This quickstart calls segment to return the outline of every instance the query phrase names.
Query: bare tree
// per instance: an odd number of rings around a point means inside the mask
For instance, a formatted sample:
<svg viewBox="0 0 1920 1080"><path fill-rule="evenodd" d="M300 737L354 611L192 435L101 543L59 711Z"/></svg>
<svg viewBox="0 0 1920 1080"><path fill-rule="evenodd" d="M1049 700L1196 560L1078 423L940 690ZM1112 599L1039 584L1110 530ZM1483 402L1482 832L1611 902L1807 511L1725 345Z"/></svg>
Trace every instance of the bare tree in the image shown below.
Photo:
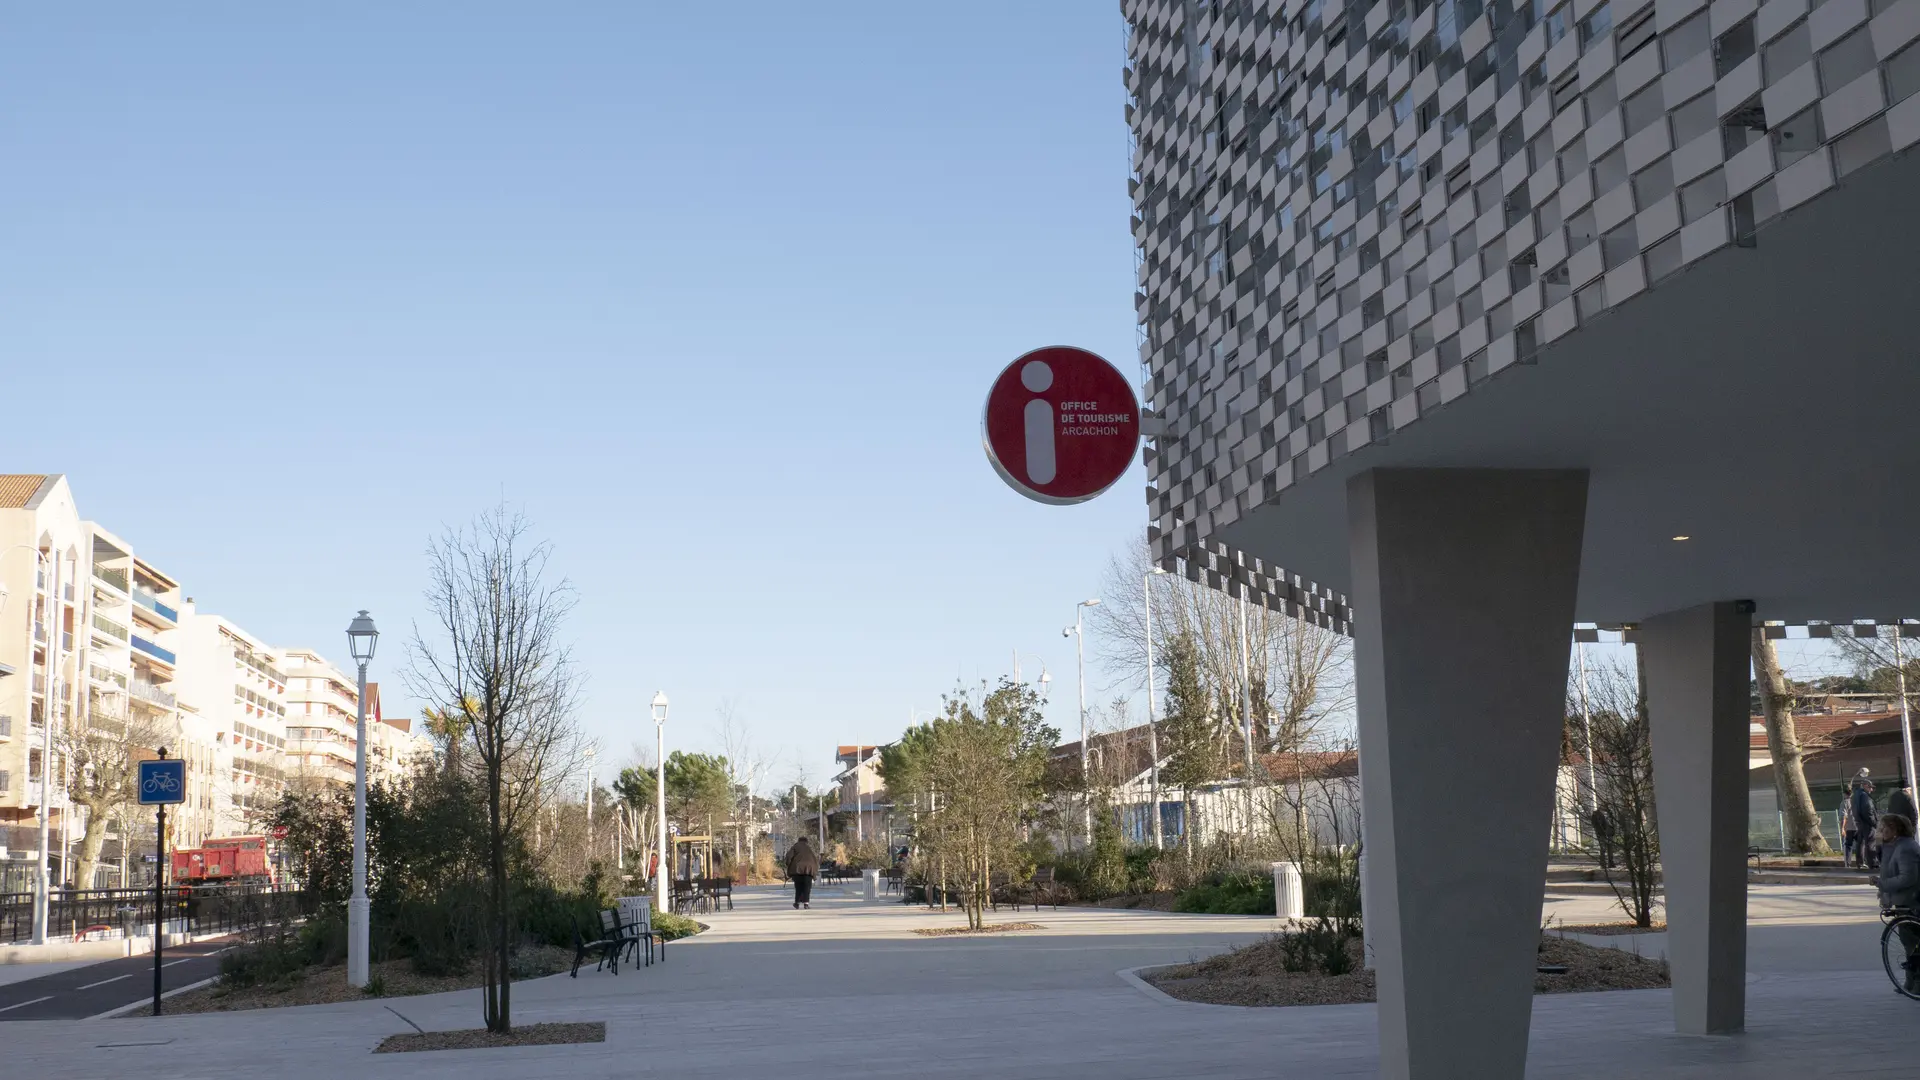
<svg viewBox="0 0 1920 1080"><path fill-rule="evenodd" d="M167 732L160 726L95 699L82 723L70 723L57 729L55 763L63 773L68 800L86 812L76 871L71 878L76 888L91 888L110 821L125 820L138 802L137 779L138 762L153 758L158 747L167 741ZM122 837L131 835L123 828Z"/></svg>
<svg viewBox="0 0 1920 1080"><path fill-rule="evenodd" d="M577 765L578 737L573 718L580 677L558 633L574 602L570 585L546 581L551 546L531 541L527 519L496 506L462 530L449 529L429 546L430 584L426 596L437 621L430 636L415 626L409 681L418 697L437 704L440 715L457 714L472 756L468 765L482 784L487 806L487 874L483 1012L488 1030L511 1031L509 958L512 945L510 860L518 837L537 820L543 801Z"/></svg>
<svg viewBox="0 0 1920 1080"><path fill-rule="evenodd" d="M766 772L766 763L736 703L730 698L723 698L716 708L716 730L726 762L732 808L729 815L733 821L734 860L737 864L741 859L746 827L751 823L755 780Z"/></svg>
<svg viewBox="0 0 1920 1080"><path fill-rule="evenodd" d="M1825 854L1828 850L1804 773L1802 749L1793 719L1797 701L1782 668L1773 639L1767 636L1763 625L1752 628L1752 665L1773 765L1775 789L1787 832L1783 839L1789 851L1804 854Z"/></svg>
<svg viewBox="0 0 1920 1080"><path fill-rule="evenodd" d="M1644 666L1636 646L1633 670L1606 664L1589 669L1588 691L1598 808L1605 813L1613 832L1617 867L1602 864L1602 871L1624 913L1639 927L1651 927L1660 853ZM1578 708L1576 692L1569 688L1568 712Z"/></svg>
<svg viewBox="0 0 1920 1080"><path fill-rule="evenodd" d="M1334 719L1349 714L1354 699L1349 638L1173 574L1154 575L1151 587L1146 582L1153 569L1144 542L1130 545L1111 559L1103 580L1103 603L1089 612L1090 627L1099 642L1100 663L1121 688L1144 691L1147 650L1147 588L1152 588L1152 625L1156 683L1166 685L1169 651L1176 640L1185 639L1216 707L1214 711L1223 747L1239 745L1249 699L1256 753L1292 751L1312 744ZM1241 659L1243 603L1247 658L1244 677Z"/></svg>

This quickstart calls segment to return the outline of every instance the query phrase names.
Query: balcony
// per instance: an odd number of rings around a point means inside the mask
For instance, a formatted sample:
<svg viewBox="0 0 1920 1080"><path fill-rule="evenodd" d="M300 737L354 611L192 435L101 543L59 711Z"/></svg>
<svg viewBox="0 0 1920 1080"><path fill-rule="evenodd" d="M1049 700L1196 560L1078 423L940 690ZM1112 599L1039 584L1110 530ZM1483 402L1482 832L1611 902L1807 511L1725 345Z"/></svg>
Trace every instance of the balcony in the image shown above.
<svg viewBox="0 0 1920 1080"><path fill-rule="evenodd" d="M125 690L128 685L128 679L126 675L101 666L96 664L88 664L88 674L93 680L103 685L113 685Z"/></svg>
<svg viewBox="0 0 1920 1080"><path fill-rule="evenodd" d="M129 632L128 628L96 612L92 617L92 624L95 629L123 643L129 640Z"/></svg>
<svg viewBox="0 0 1920 1080"><path fill-rule="evenodd" d="M13 718L9 715L0 715L0 739L11 739L13 732Z"/></svg>
<svg viewBox="0 0 1920 1080"><path fill-rule="evenodd" d="M174 694L145 679L134 678L129 686L129 692L132 697L165 709L174 708L177 700Z"/></svg>
<svg viewBox="0 0 1920 1080"><path fill-rule="evenodd" d="M109 568L96 565L92 570L93 576L109 585L124 595L130 592L129 586L128 571L123 568Z"/></svg>
<svg viewBox="0 0 1920 1080"><path fill-rule="evenodd" d="M132 647L136 650L172 666L177 664L177 658L176 654L138 635L132 635L131 640Z"/></svg>
<svg viewBox="0 0 1920 1080"><path fill-rule="evenodd" d="M171 624L177 624L179 616L178 610L160 601L156 596L144 589L136 589L132 594L132 600L135 605Z"/></svg>

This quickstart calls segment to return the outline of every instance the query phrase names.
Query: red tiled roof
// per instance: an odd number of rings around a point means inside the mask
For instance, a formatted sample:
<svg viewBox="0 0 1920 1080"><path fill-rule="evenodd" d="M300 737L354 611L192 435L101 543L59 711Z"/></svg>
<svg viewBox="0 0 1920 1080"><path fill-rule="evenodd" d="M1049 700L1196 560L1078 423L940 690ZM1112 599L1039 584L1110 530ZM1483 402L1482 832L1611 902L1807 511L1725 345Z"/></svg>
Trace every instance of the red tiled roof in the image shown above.
<svg viewBox="0 0 1920 1080"><path fill-rule="evenodd" d="M1853 714L1819 714L1797 715L1793 718L1795 730L1804 751L1821 749L1831 744L1839 735L1856 730L1863 725L1898 717L1897 711ZM1750 751L1768 752L1768 741L1764 726L1764 717L1751 717Z"/></svg>
<svg viewBox="0 0 1920 1080"><path fill-rule="evenodd" d="M1268 777L1281 782L1302 779L1333 779L1358 776L1358 753L1354 750L1308 751L1261 755L1261 764Z"/></svg>

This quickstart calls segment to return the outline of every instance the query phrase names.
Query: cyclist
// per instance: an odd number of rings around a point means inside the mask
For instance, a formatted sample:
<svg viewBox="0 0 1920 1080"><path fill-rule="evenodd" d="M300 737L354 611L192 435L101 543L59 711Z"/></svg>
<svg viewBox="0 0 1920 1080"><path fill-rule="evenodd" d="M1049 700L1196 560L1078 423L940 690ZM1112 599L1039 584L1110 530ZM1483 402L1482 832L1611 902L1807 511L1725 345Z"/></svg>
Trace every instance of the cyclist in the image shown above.
<svg viewBox="0 0 1920 1080"><path fill-rule="evenodd" d="M1903 815L1888 813L1878 819L1877 836L1881 844L1880 874L1878 882L1881 907L1912 912L1920 908L1920 843L1914 838L1914 823ZM1898 929L1905 955L1905 988L1909 994L1920 993L1920 945L1920 926L1903 922Z"/></svg>

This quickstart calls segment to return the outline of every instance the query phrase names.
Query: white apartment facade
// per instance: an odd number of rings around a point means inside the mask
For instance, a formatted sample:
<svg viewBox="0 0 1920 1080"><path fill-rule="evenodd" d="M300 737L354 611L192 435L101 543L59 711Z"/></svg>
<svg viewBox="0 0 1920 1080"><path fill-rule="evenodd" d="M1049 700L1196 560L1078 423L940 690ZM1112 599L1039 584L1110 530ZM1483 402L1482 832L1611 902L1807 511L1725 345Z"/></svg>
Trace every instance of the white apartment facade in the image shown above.
<svg viewBox="0 0 1920 1080"><path fill-rule="evenodd" d="M311 649L291 649L284 652L289 682L286 763L289 777L350 785L354 779L359 699L357 680ZM427 739L413 730L411 719L385 716L377 683L368 683L368 775L370 783L403 774L428 747Z"/></svg>
<svg viewBox="0 0 1920 1080"><path fill-rule="evenodd" d="M215 836L256 833L286 787L287 676L279 668L279 652L223 616L198 611L190 598L182 605L182 716L213 743L220 790Z"/></svg>

